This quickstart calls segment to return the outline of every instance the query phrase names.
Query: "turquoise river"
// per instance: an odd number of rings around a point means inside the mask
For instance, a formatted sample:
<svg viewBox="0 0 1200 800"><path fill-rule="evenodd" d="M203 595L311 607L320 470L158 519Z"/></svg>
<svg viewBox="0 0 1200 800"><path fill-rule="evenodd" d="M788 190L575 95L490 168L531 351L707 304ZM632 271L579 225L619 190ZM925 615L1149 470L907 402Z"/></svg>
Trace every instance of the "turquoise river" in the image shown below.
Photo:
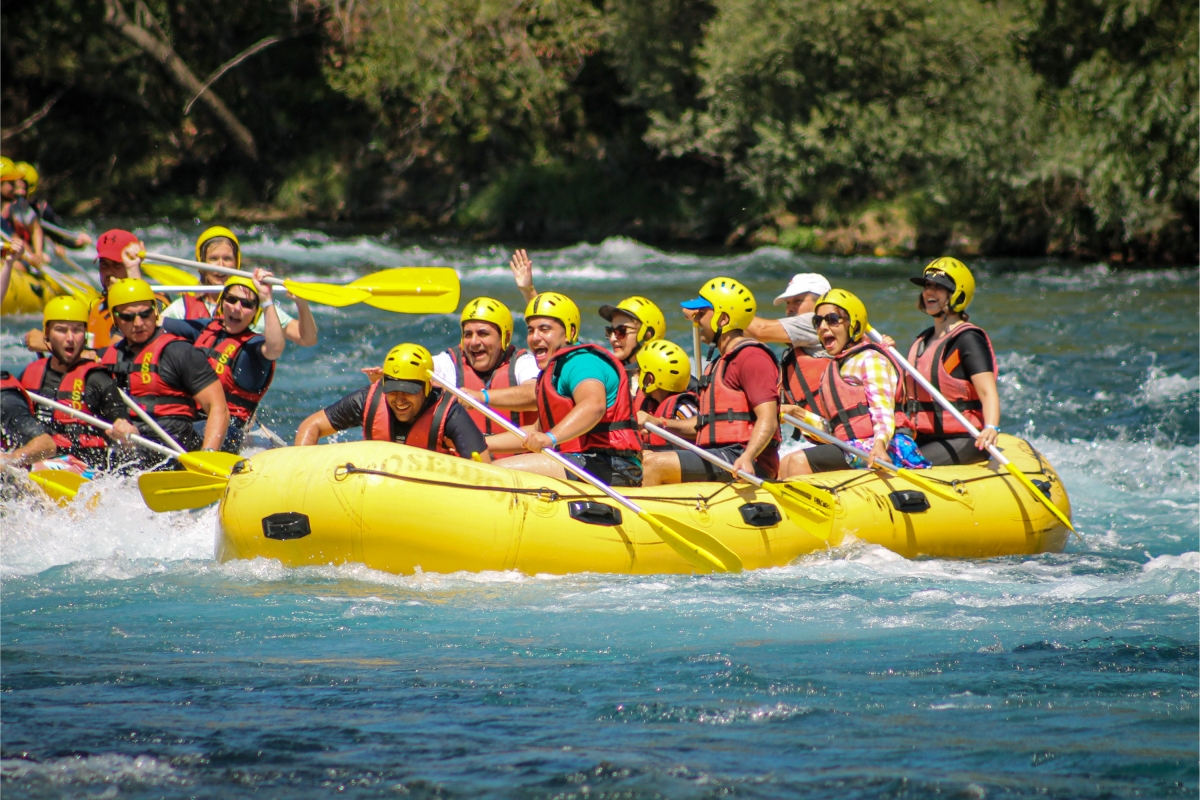
<svg viewBox="0 0 1200 800"><path fill-rule="evenodd" d="M28 501L9 501L0 512L0 786L6 798L377 798L1195 798L1200 787L1198 730L1200 366L1196 269L1119 270L1054 262L974 260L980 290L970 311L998 346L1005 429L1027 437L1055 464L1068 489L1082 538L1060 553L982 561L908 560L855 541L780 569L716 577L428 573L397 577L352 564L292 570L266 560L220 564L213 559L215 510L156 515L145 509L133 483L103 478L92 510L44 512ZM865 299L876 327L905 342L923 327L907 277L921 268L914 260L809 258L770 248L733 256L663 252L626 239L533 252L538 287L568 292L584 310L584 338L600 342L599 304L640 292L668 308L671 338L690 347L689 332L670 308L714 274L747 281L765 312L792 273L817 270ZM359 367L378 364L392 344L418 340L436 351L456 341L457 316L400 316L359 306L317 311L321 343L285 353L265 406L264 421L289 440L301 418L363 383ZM493 294L519 310L505 249L266 228L245 231L246 260L294 277L339 281L392 265L449 265L459 270L464 298ZM198 227L139 227L150 248L187 256ZM8 317L0 344L8 370L30 360L18 337L39 319Z"/></svg>

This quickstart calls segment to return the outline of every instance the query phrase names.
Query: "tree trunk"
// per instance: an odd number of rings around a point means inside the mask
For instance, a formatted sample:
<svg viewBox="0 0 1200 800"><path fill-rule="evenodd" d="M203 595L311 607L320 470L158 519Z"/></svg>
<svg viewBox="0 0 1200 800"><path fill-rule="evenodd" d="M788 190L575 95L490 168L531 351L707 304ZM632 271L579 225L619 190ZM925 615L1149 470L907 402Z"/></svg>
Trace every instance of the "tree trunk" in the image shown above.
<svg viewBox="0 0 1200 800"><path fill-rule="evenodd" d="M121 0L105 0L106 12L106 21L139 48L163 65L171 77L189 96L200 95L199 99L207 105L234 140L242 152L252 160L258 160L257 149L252 135L214 92L204 91L204 84L198 80L183 61L168 44L129 18L121 4Z"/></svg>

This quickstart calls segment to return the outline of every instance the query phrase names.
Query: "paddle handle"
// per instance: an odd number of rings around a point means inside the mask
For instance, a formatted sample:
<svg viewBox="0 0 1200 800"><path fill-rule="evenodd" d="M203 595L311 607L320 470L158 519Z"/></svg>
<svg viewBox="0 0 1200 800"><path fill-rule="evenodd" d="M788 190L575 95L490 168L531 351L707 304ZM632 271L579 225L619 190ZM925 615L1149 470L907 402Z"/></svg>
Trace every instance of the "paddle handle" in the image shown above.
<svg viewBox="0 0 1200 800"><path fill-rule="evenodd" d="M899 353L895 347L888 347L888 352L895 358L920 386L924 389L949 413L956 419L973 438L978 438L980 431L974 427L960 411L955 407L912 365ZM988 451L1001 465L1006 466L1009 462L995 445L988 445ZM882 343L882 336L875 329L868 327L868 336L876 343Z"/></svg>
<svg viewBox="0 0 1200 800"><path fill-rule="evenodd" d="M693 352L693 375L697 381L701 380L703 376L703 367L701 355L702 349L700 326L694 322L692 326Z"/></svg>
<svg viewBox="0 0 1200 800"><path fill-rule="evenodd" d="M165 285L151 284L152 288L157 292L182 293L218 293L224 290L224 285L192 285L188 286L178 285Z"/></svg>
<svg viewBox="0 0 1200 800"><path fill-rule="evenodd" d="M735 469L732 463L726 461L701 447L658 426L648 422L644 427L655 434L677 446L690 451L713 464L743 479L757 487L761 487L764 483L763 479L743 470Z"/></svg>
<svg viewBox="0 0 1200 800"><path fill-rule="evenodd" d="M866 451L841 440L830 434L806 423L793 415L785 414L783 418L788 423L815 436L825 442L833 445L850 454L866 460L870 460L870 454ZM884 459L877 459L875 464L892 473L897 472L897 467L888 460Z"/></svg>
<svg viewBox="0 0 1200 800"><path fill-rule="evenodd" d="M42 226L45 230L75 239L79 239L79 233L71 231L49 222L43 218L39 217Z"/></svg>
<svg viewBox="0 0 1200 800"><path fill-rule="evenodd" d="M540 452L559 464L566 470L600 491L613 500L639 516L643 514L642 509L630 500L612 489L594 476L557 452L549 448L545 448ZM431 371L428 373L434 382L457 397L461 401L478 411L511 433L523 439L528 435L505 417L457 388L445 382Z"/></svg>
<svg viewBox="0 0 1200 800"><path fill-rule="evenodd" d="M131 410L147 425L169 446L173 447L177 453L181 454L186 452L182 446L161 427L153 417L122 389L118 387L117 390L123 402Z"/></svg>
<svg viewBox="0 0 1200 800"><path fill-rule="evenodd" d="M251 277L252 273L242 270L180 258L160 253L145 252L143 257L154 262L161 262L169 264L234 276ZM267 284L284 287L287 283L283 280L274 277L263 280Z"/></svg>
<svg viewBox="0 0 1200 800"><path fill-rule="evenodd" d="M55 401L32 392L28 392L29 396L35 403L55 409L88 423L104 431L111 431L113 427L110 423L81 411ZM137 434L132 434L129 438L137 444L147 449L169 457L175 457L177 454L169 448L147 439Z"/></svg>

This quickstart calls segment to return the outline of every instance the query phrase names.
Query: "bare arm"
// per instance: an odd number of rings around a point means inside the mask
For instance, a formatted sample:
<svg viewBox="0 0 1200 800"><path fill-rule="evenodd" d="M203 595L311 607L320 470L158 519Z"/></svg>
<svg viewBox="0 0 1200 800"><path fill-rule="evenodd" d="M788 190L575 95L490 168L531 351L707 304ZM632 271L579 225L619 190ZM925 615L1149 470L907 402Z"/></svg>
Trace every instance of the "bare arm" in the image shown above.
<svg viewBox="0 0 1200 800"><path fill-rule="evenodd" d="M772 439L779 426L778 405L777 401L768 401L753 407L756 418L745 450L741 456L734 462L734 466L749 473L754 473L754 460L765 449Z"/></svg>
<svg viewBox="0 0 1200 800"><path fill-rule="evenodd" d="M310 415L298 427L294 442L296 446L316 445L321 438L331 435L336 432L325 411L321 410Z"/></svg>
<svg viewBox="0 0 1200 800"><path fill-rule="evenodd" d="M524 451L524 438L519 437L512 433L506 431L485 437L489 452L508 453L516 453ZM532 425L522 426L522 430L528 434L537 431L538 427L536 423Z"/></svg>
<svg viewBox="0 0 1200 800"><path fill-rule="evenodd" d="M276 361L284 351L286 343L285 335L278 316L277 308L273 301L272 287L264 281L268 278L273 276L271 272L259 268L254 271L253 279L261 304L272 303L263 311L264 331L264 344L262 348L262 356L270 361Z"/></svg>
<svg viewBox="0 0 1200 800"><path fill-rule="evenodd" d="M0 458L5 463L12 466L26 466L41 460L54 457L57 452L56 445L49 434L41 434L31 440L22 447L8 453L0 454Z"/></svg>
<svg viewBox="0 0 1200 800"><path fill-rule="evenodd" d="M696 437L698 417L694 417L682 419L673 417L671 418L657 417L643 411L638 411L638 425L643 428L648 423L653 424L683 438L694 441Z"/></svg>
<svg viewBox="0 0 1200 800"><path fill-rule="evenodd" d="M791 344L789 335L780 321L775 319L769 319L756 316L749 324L745 330L745 335L760 342L770 343Z"/></svg>
<svg viewBox="0 0 1200 800"><path fill-rule="evenodd" d="M518 411L533 411L537 409L536 396L536 381L529 381L520 385L489 390L487 405L493 408ZM483 403L483 397L480 391L468 391L473 397Z"/></svg>
<svg viewBox="0 0 1200 800"><path fill-rule="evenodd" d="M197 394L195 399L207 416L202 446L206 450L219 450L223 444L229 423L230 417L223 390L219 381L215 381Z"/></svg>
<svg viewBox="0 0 1200 800"><path fill-rule="evenodd" d="M308 302L298 298L294 298L298 313L298 318L290 321L284 331L288 341L300 346L309 347L314 346L318 340L318 330Z"/></svg>
<svg viewBox="0 0 1200 800"><path fill-rule="evenodd" d="M1001 415L1001 409L995 373L991 372L975 373L971 378L971 382L980 398L982 407L984 425L999 426ZM985 427L981 432L976 442L977 449L984 450L990 445L994 444L998 435L996 429Z"/></svg>

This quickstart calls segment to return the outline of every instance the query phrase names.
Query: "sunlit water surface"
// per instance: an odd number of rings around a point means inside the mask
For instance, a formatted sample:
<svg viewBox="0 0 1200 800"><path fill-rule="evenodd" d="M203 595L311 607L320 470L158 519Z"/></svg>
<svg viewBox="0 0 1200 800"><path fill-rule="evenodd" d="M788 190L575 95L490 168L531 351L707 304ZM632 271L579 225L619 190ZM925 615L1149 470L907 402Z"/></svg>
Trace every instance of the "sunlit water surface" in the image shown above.
<svg viewBox="0 0 1200 800"><path fill-rule="evenodd" d="M1197 270L1121 272L1048 262L976 262L979 291L971 316L991 332L999 352L1005 428L1029 437L1061 472L1084 540L1062 554L980 561L904 560L880 548L854 543L781 569L718 577L529 576L515 573L392 576L353 565L293 570L268 561L215 563L213 510L157 516L144 509L134 485L105 478L95 510L48 513L20 501L2 508L2 790L10 797L718 797L1195 797L1198 789L1198 423ZM804 258L776 249L723 257L665 253L625 239L534 253L539 288L568 292L584 308L584 338L600 342L603 324L594 308L637 291L670 308L716 273L746 280L765 307L795 271L818 270L865 299L875 326L905 341L923 327L907 277L921 264L897 260ZM358 306L317 310L322 343L285 354L264 408L266 423L289 439L300 419L364 382L358 372L400 341L421 341L435 351L455 341L457 316L402 317ZM244 236L246 259L302 279L342 280L394 265L449 265L458 269L465 297L492 294L520 309L501 246L447 246L263 229ZM196 230L156 226L138 231L156 248L187 256ZM7 318L0 346L8 369L28 360L16 337L37 319ZM671 338L690 348L687 330L669 310Z"/></svg>

